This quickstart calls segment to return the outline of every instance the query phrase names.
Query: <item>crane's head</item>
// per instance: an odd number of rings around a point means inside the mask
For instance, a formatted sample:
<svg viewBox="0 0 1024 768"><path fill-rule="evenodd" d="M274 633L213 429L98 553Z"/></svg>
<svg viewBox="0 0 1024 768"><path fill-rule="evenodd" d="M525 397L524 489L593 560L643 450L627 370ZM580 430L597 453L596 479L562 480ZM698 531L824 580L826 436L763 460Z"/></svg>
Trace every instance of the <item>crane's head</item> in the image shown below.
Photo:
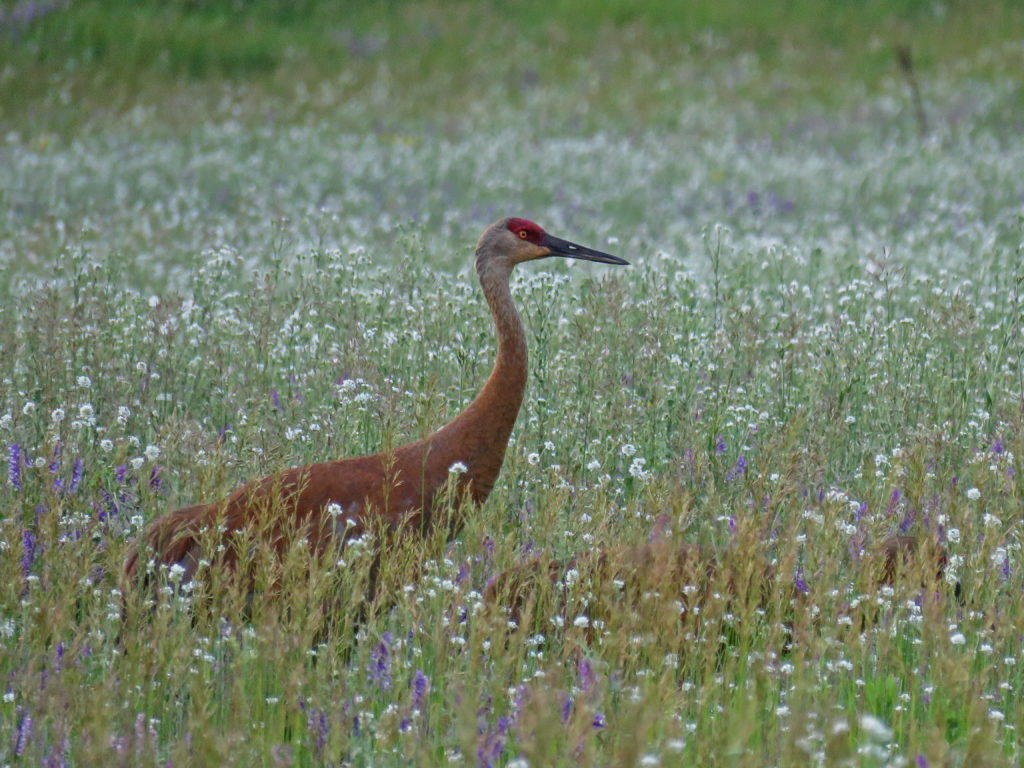
<svg viewBox="0 0 1024 768"><path fill-rule="evenodd" d="M501 262L510 269L518 263L555 256L578 259L608 264L625 265L630 264L621 258L576 244L547 234L540 226L529 220L521 218L505 218L495 223L484 232L477 246L476 253L478 269L492 262Z"/></svg>

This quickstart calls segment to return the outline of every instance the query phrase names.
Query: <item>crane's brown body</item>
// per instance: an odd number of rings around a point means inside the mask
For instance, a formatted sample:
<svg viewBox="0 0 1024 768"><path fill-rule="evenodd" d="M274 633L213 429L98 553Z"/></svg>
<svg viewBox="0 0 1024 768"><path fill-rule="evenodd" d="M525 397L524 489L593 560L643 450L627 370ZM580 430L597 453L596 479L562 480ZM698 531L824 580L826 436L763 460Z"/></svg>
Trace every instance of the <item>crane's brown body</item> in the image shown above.
<svg viewBox="0 0 1024 768"><path fill-rule="evenodd" d="M496 361L491 374L478 396L450 423L421 440L381 453L292 468L238 489L223 501L181 508L154 521L144 534L144 544L131 552L124 568L130 580L138 575L147 546L158 563L180 566L183 581L191 578L200 562L204 530L222 530L221 563L234 568L244 549L232 544L239 533L258 531L281 553L288 531L302 531L315 552L361 534L376 520L395 531L429 529L436 521L432 519L438 495L453 482L457 501L481 505L494 487L523 397L527 379L527 348L524 329L510 293L509 279L515 264L554 255L622 265L624 260L552 237L525 219L502 219L485 231L476 247L476 267L482 289L494 319L498 345ZM447 520L451 534L459 528L459 520Z"/></svg>
<svg viewBox="0 0 1024 768"><path fill-rule="evenodd" d="M764 605L770 602L778 583L776 569L766 561L756 557L722 572L722 565L714 552L693 544L677 544L661 540L639 545L591 551L564 561L533 558L497 574L484 590L484 602L500 609L518 624L524 610L539 594L538 588L545 587L563 613L570 595L565 582L567 571L574 570L591 575L589 588L600 596L611 597L616 603L636 604L654 589L665 596L664 604L670 607L675 600L685 601L687 618L696 615L711 593L716 591ZM915 536L895 535L886 539L875 549L867 553L859 565L868 588L894 585L902 572L918 579L921 587L932 588L942 581L947 563L947 554L940 546L922 547ZM804 595L796 585L786 587L791 598L799 600ZM609 605L591 605L592 612L608 611ZM957 583L953 593L960 600L960 587ZM694 591L683 591L685 585L691 585Z"/></svg>

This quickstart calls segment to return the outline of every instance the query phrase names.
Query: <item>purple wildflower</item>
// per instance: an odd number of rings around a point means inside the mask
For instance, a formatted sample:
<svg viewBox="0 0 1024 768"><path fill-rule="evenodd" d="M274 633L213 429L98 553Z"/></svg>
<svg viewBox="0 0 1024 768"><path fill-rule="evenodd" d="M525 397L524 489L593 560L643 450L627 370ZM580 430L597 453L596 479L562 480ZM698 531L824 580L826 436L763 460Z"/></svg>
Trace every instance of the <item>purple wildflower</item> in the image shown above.
<svg viewBox="0 0 1024 768"><path fill-rule="evenodd" d="M993 453L997 454L1002 454L1004 451L1004 447L1001 441L997 439L994 443L992 449Z"/></svg>
<svg viewBox="0 0 1024 768"><path fill-rule="evenodd" d="M117 506L112 496L105 490L102 491L104 499L105 508L101 507L97 516L99 521L103 522L117 514Z"/></svg>
<svg viewBox="0 0 1024 768"><path fill-rule="evenodd" d="M500 717L495 731L488 729L478 745L477 752L478 765L482 768L493 768L504 751L504 743L508 725L508 718Z"/></svg>
<svg viewBox="0 0 1024 768"><path fill-rule="evenodd" d="M929 764L927 759L923 753L918 753L915 759L915 765L919 768L927 768Z"/></svg>
<svg viewBox="0 0 1024 768"><path fill-rule="evenodd" d="M162 479L160 475L161 471L159 465L154 464L151 470L149 483L151 488L154 490L159 491L162 486Z"/></svg>
<svg viewBox="0 0 1024 768"><path fill-rule="evenodd" d="M271 389L271 398L273 406L282 413L284 409L281 405L278 393L276 389Z"/></svg>
<svg viewBox="0 0 1024 768"><path fill-rule="evenodd" d="M578 671L581 688L584 693L588 691L594 684L596 680L588 660L584 656L579 660Z"/></svg>
<svg viewBox="0 0 1024 768"><path fill-rule="evenodd" d="M391 637L389 633L385 632L382 637L382 641L371 651L371 665L368 671L369 680L378 685L381 690L387 690L391 687L390 650Z"/></svg>
<svg viewBox="0 0 1024 768"><path fill-rule="evenodd" d="M317 719L317 738L315 746L315 753L318 757L322 757L324 749L326 745L327 735L329 731L329 725L325 710L320 710Z"/></svg>
<svg viewBox="0 0 1024 768"><path fill-rule="evenodd" d="M411 699L411 705L413 709L421 710L424 704L429 684L429 679L425 673L418 668L414 675L412 683L413 687L413 691Z"/></svg>
<svg viewBox="0 0 1024 768"><path fill-rule="evenodd" d="M75 493L81 481L83 469L83 459L79 456L75 462L69 489L70 493Z"/></svg>
<svg viewBox="0 0 1024 768"><path fill-rule="evenodd" d="M21 458L21 451L19 443L13 443L9 449L9 468L8 481L15 491L22 491L20 460Z"/></svg>
<svg viewBox="0 0 1024 768"><path fill-rule="evenodd" d="M233 431L233 425L229 423L221 427L218 434L218 443L223 444L225 440L227 433Z"/></svg>
<svg viewBox="0 0 1024 768"><path fill-rule="evenodd" d="M599 711L595 713L592 723L592 727L596 730L603 729L606 725L606 720L605 715Z"/></svg>
<svg viewBox="0 0 1024 768"><path fill-rule="evenodd" d="M726 481L731 481L737 477L742 476L745 472L747 465L745 458L742 454L738 458L736 466L729 470L726 475Z"/></svg>
<svg viewBox="0 0 1024 768"><path fill-rule="evenodd" d="M53 490L58 491L62 488L63 482L61 478L57 474L59 467L59 460L61 449L59 441L54 448L51 462L48 468L51 474L54 475L53 484Z"/></svg>
<svg viewBox="0 0 1024 768"><path fill-rule="evenodd" d="M121 464L117 469L115 475L117 481L119 485L124 485L125 481L127 468L127 464Z"/></svg>
<svg viewBox="0 0 1024 768"><path fill-rule="evenodd" d="M561 714L562 724L567 722L571 714L573 704L573 700L571 696L567 694L563 703Z"/></svg>
<svg viewBox="0 0 1024 768"><path fill-rule="evenodd" d="M719 435L716 442L715 449L716 454L720 455L724 454L727 448L725 441L723 436Z"/></svg>
<svg viewBox="0 0 1024 768"><path fill-rule="evenodd" d="M809 593L809 588L804 579L802 564L797 570L797 572L794 578L794 585L797 590L805 594Z"/></svg>
<svg viewBox="0 0 1024 768"><path fill-rule="evenodd" d="M892 515L899 503L900 497L900 493L898 489L894 489L892 494L890 500L889 504L887 508L887 515Z"/></svg>
<svg viewBox="0 0 1024 768"><path fill-rule="evenodd" d="M32 719L28 712L23 710L19 705L17 708L21 715L18 721L17 731L16 746L15 752L18 757L22 756L28 741L31 736L33 723Z"/></svg>
<svg viewBox="0 0 1024 768"><path fill-rule="evenodd" d="M728 524L730 535L733 536L735 535L736 525L736 515L732 514L729 519Z"/></svg>
<svg viewBox="0 0 1024 768"><path fill-rule="evenodd" d="M318 762L322 762L324 749L325 749L328 734L330 729L330 725L325 711L316 709L309 707L305 699L300 696L299 703L300 711L307 715L307 727L311 732L315 734L314 753Z"/></svg>
<svg viewBox="0 0 1024 768"><path fill-rule="evenodd" d="M21 566L24 576L28 576L35 558L36 540L32 531L27 528L23 530L22 537L23 557L21 561Z"/></svg>
<svg viewBox="0 0 1024 768"><path fill-rule="evenodd" d="M461 565L455 581L457 584L461 584L468 578L470 569L468 562L464 561Z"/></svg>
<svg viewBox="0 0 1024 768"><path fill-rule="evenodd" d="M855 514L855 521L858 522L867 514L868 510L868 506L866 502L861 502Z"/></svg>
<svg viewBox="0 0 1024 768"><path fill-rule="evenodd" d="M916 509L909 509L904 515L899 528L901 534L905 534L917 518L918 514Z"/></svg>
<svg viewBox="0 0 1024 768"><path fill-rule="evenodd" d="M520 685L517 690L516 695L513 701L513 711L517 716L522 710L527 690L526 685Z"/></svg>
<svg viewBox="0 0 1024 768"><path fill-rule="evenodd" d="M59 674L62 670L63 664L63 658L65 651L65 646L61 640L55 650L55 661L54 670L55 674Z"/></svg>
<svg viewBox="0 0 1024 768"><path fill-rule="evenodd" d="M1008 579L1011 573L1011 567L1007 555L1004 555L1003 562L1001 568L1001 572L1004 580Z"/></svg>

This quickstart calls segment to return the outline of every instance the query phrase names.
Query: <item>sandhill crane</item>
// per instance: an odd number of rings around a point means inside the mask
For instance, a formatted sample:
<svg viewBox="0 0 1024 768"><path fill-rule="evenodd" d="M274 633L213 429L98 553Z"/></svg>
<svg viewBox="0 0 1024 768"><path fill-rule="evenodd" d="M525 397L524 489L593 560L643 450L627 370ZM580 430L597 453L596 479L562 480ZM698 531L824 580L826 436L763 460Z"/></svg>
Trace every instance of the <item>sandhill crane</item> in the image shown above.
<svg viewBox="0 0 1024 768"><path fill-rule="evenodd" d="M571 571L592 576L585 590L599 595L589 606L596 616L615 606L600 604L602 595L622 607L637 607L642 596L656 593L664 596L661 607L670 610L680 600L685 604L687 619L697 614L712 592L720 590L728 601L736 596L761 605L769 604L780 580L775 567L757 558L732 564L727 572L714 552L693 544L678 544L661 539L639 545L596 549L565 560L546 560L534 557L498 573L487 585L483 594L485 603L500 610L518 624L524 610L545 588L563 614L571 598L567 575ZM918 579L921 587L931 590L943 580L948 558L943 547L922 545L914 536L894 535L884 539L877 548L868 551L859 565L868 589L895 585L902 575ZM790 597L799 600L803 598L801 586L794 583L787 588ZM956 600L962 602L961 586L957 581L953 590Z"/></svg>
<svg viewBox="0 0 1024 768"><path fill-rule="evenodd" d="M477 397L454 420L422 440L375 454L296 467L243 486L221 501L186 507L160 517L151 524L125 563L125 575L135 581L150 549L157 563L171 566L182 583L191 580L199 564L203 531L220 526L223 548L219 559L229 568L236 568L240 557L237 535L247 529L264 531L280 557L287 530L302 530L314 552L320 552L331 542L339 543L362 534L373 518L380 518L390 530L428 530L436 499L448 482L453 466L463 471L456 479L456 501L482 505L496 482L527 383L527 344L523 325L512 299L509 283L513 268L520 263L555 256L626 266L626 260L548 235L539 225L522 218L503 218L485 230L475 249L475 267L496 328L497 354L493 370ZM458 520L449 522L451 536L458 530Z"/></svg>

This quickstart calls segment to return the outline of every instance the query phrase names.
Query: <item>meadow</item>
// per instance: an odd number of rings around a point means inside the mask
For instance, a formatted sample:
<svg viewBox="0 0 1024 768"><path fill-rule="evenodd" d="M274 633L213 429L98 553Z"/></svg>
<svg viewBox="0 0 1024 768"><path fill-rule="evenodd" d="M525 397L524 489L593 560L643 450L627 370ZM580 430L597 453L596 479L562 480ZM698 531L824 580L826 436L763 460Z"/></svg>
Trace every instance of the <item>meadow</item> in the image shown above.
<svg viewBox="0 0 1024 768"><path fill-rule="evenodd" d="M575 2L360 4L141 2L127 15L118 3L5 3L0 20L0 610L0 765L856 765L1018 765L1021 760L1022 493L1016 457L1024 455L1024 14L1012 3L777 3L607 4L583 15ZM530 383L495 491L450 542L438 534L384 551L381 599L363 599L376 541L366 538L325 561L311 559L297 538L283 564L265 566L268 590L247 606L228 576L211 569L186 589L139 590L119 577L127 549L147 522L175 507L220 498L247 481L299 464L366 453L423 437L466 406L491 371L495 336L471 263L482 229L503 215L529 216L553 234L628 258L624 269L551 260L520 266L512 282L530 346ZM496 575L534 557L543 562L655 540L701 545L722 563L699 613L687 601L695 587L640 573L635 599L622 600L584 563L511 617L483 597ZM873 547L895 532L949 552L940 583L911 562L907 578L879 589L865 567ZM729 597L729 577L764 559L778 575L768 588ZM898 64L903 46L914 54L913 76Z"/></svg>

